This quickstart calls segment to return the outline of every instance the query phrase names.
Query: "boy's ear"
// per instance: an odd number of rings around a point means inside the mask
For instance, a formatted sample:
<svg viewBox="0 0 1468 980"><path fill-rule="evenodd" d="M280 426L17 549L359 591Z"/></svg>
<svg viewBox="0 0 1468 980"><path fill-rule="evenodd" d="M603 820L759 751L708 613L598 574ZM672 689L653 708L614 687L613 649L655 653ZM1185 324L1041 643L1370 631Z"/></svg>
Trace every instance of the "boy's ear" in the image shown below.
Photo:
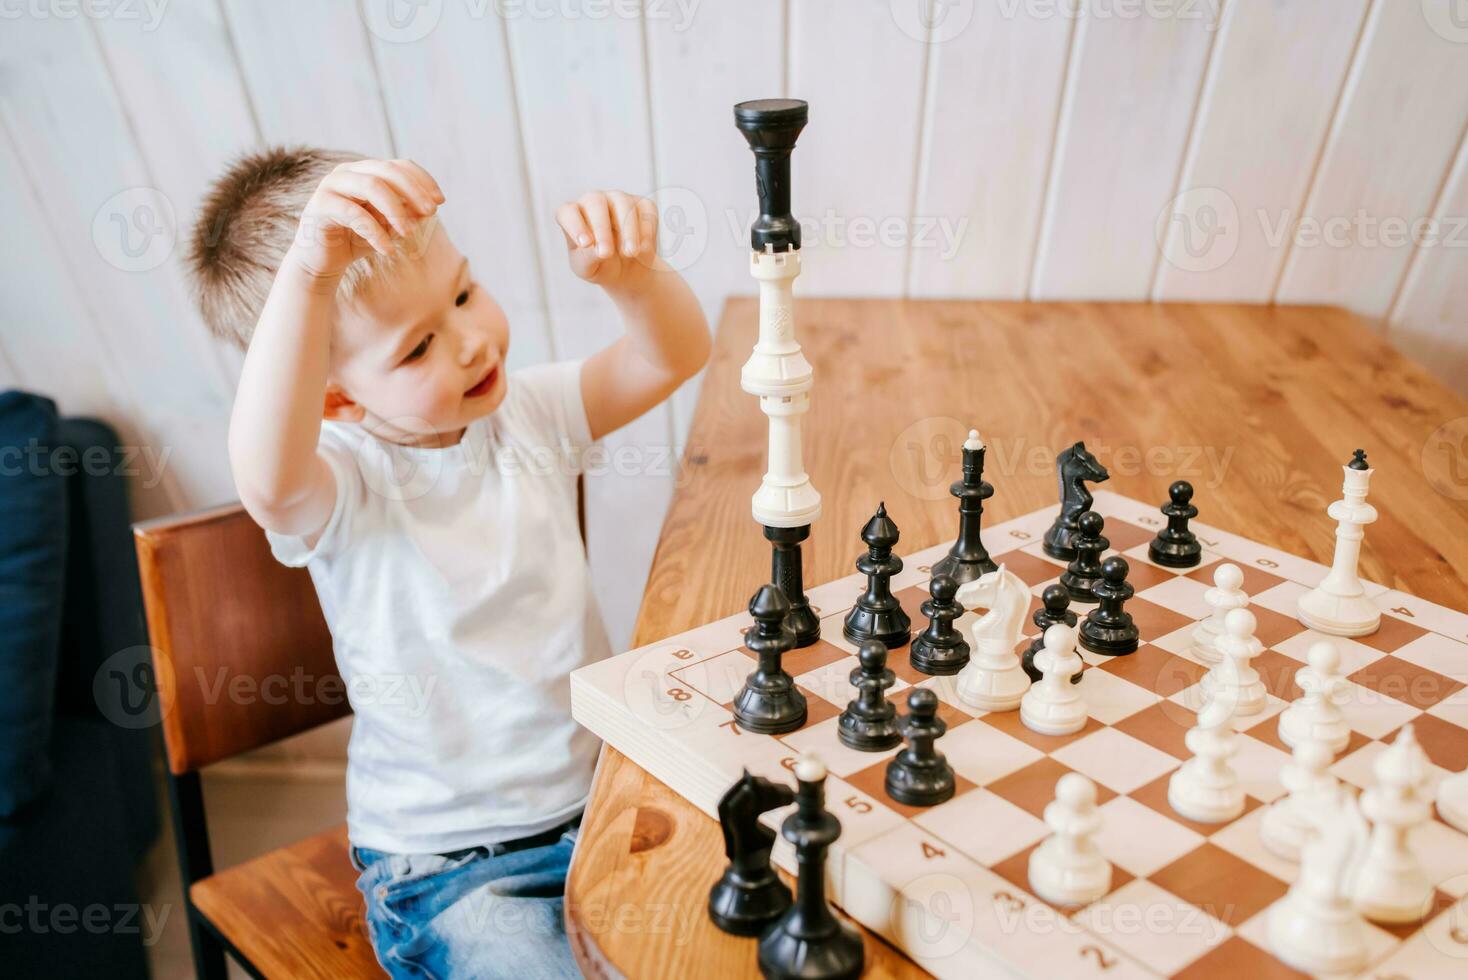
<svg viewBox="0 0 1468 980"><path fill-rule="evenodd" d="M323 419L346 422L361 422L365 415L364 408L351 399L343 389L333 383L328 383L324 396Z"/></svg>

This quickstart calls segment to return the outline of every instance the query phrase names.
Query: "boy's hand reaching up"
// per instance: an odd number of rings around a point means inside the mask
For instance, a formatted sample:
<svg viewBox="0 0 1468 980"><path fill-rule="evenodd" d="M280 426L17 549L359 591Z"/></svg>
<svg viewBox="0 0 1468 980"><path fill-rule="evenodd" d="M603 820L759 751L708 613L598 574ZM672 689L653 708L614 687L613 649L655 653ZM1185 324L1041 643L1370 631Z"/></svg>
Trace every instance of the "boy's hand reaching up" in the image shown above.
<svg viewBox="0 0 1468 980"><path fill-rule="evenodd" d="M296 236L290 251L301 269L320 279L338 279L353 261L374 251L386 255L393 250L393 239L408 236L421 219L433 214L445 199L436 182L420 165L407 160L362 160L337 166L317 187L302 212Z"/></svg>
<svg viewBox="0 0 1468 980"><path fill-rule="evenodd" d="M619 191L593 191L575 201L562 204L556 213L556 219L565 237L570 265L574 273L585 281L604 286L619 282L629 273L652 268L656 259L658 220L656 208L651 200Z"/></svg>

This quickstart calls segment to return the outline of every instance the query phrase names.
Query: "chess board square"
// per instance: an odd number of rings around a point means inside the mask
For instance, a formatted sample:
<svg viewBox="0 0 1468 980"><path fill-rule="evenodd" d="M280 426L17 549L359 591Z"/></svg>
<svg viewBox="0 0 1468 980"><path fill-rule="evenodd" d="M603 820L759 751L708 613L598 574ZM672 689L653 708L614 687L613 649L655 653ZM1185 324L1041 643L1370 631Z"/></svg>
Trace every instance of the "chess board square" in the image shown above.
<svg viewBox="0 0 1468 980"><path fill-rule="evenodd" d="M1056 784L1061 776L1073 770L1056 760L1048 757L1040 759L986 785L990 791L1037 817L1042 817L1045 806L1054 800ZM1097 784L1097 801L1100 806L1117 795L1104 784Z"/></svg>
<svg viewBox="0 0 1468 980"><path fill-rule="evenodd" d="M830 773L843 777L871 766L874 762L888 760L900 750L900 745L880 752L860 751L848 747L841 742L838 735L839 717L832 717L780 737L781 741L799 753L814 753L826 766Z"/></svg>
<svg viewBox="0 0 1468 980"><path fill-rule="evenodd" d="M992 726L1010 736L1035 748L1053 754L1056 749L1070 744L1102 729L1102 723L1094 717L1088 717L1085 726L1078 732L1066 735L1055 736L1038 733L1025 726L1017 709L1012 711L992 712L982 717L981 722Z"/></svg>
<svg viewBox="0 0 1468 980"><path fill-rule="evenodd" d="M1050 831L1044 822L983 788L955 796L948 802L926 809L913 819L917 824L986 866L991 866L1043 839Z"/></svg>
<svg viewBox="0 0 1468 980"><path fill-rule="evenodd" d="M1406 723L1423 716L1420 710L1379 692L1361 686L1348 680L1334 699L1345 713L1346 719L1351 728L1371 738L1381 738Z"/></svg>
<svg viewBox="0 0 1468 980"><path fill-rule="evenodd" d="M923 681L934 676L920 671L911 664L910 645L889 651L887 666L891 669L898 679L908 685L918 685Z"/></svg>
<svg viewBox="0 0 1468 980"><path fill-rule="evenodd" d="M1437 888L1456 899L1468 896L1468 835L1438 820L1429 820L1412 829L1409 834L1409 846L1420 861Z"/></svg>
<svg viewBox="0 0 1468 980"><path fill-rule="evenodd" d="M1244 977L1250 980L1308 980L1307 976L1285 965L1270 953L1239 936L1235 935L1216 946L1173 976L1173 980L1216 980L1221 977Z"/></svg>
<svg viewBox="0 0 1468 980"><path fill-rule="evenodd" d="M1267 647L1274 647L1290 638L1306 631L1306 627L1293 616L1280 613L1267 607L1251 605L1250 610L1256 618L1255 637Z"/></svg>
<svg viewBox="0 0 1468 980"><path fill-rule="evenodd" d="M1160 696L1121 677L1110 671L1091 668L1084 672L1080 685L1088 712L1093 719L1105 724L1112 725L1161 700Z"/></svg>
<svg viewBox="0 0 1468 980"><path fill-rule="evenodd" d="M1395 650L1394 656L1425 669L1468 684L1468 645L1436 633L1428 633Z"/></svg>
<svg viewBox="0 0 1468 980"><path fill-rule="evenodd" d="M1243 732L1268 722L1288 707L1288 703L1266 691L1263 709L1251 714L1234 714L1231 723L1235 731ZM1201 709L1208 699L1204 686L1200 683L1172 695L1169 699L1196 713Z"/></svg>
<svg viewBox="0 0 1468 980"><path fill-rule="evenodd" d="M1245 569L1245 591L1251 596L1250 609L1265 608L1289 617L1296 617L1299 597L1310 591L1309 587L1293 581L1281 581L1272 587L1256 592L1247 587L1249 572Z"/></svg>
<svg viewBox="0 0 1468 980"><path fill-rule="evenodd" d="M1130 613L1143 641L1148 642L1155 638L1165 635L1190 624L1192 621L1184 615L1166 607L1142 598L1134 598L1125 604L1125 611Z"/></svg>
<svg viewBox="0 0 1468 980"><path fill-rule="evenodd" d="M1382 614L1380 628L1373 634L1356 638L1359 642L1385 653L1391 653L1424 635L1427 631L1422 627L1394 615Z"/></svg>
<svg viewBox="0 0 1468 980"><path fill-rule="evenodd" d="M812 645L787 652L781 659L783 669L793 676L798 676L850 657L850 653L825 639L820 639Z"/></svg>
<svg viewBox="0 0 1468 980"><path fill-rule="evenodd" d="M1441 719L1460 728L1468 729L1468 687L1438 702L1428 710L1428 714Z"/></svg>
<svg viewBox="0 0 1468 980"><path fill-rule="evenodd" d="M1144 876L1174 861L1203 842L1202 836L1126 796L1118 796L1100 808L1104 820L1101 830L1095 835L1095 842L1108 859L1135 875Z"/></svg>
<svg viewBox="0 0 1468 980"><path fill-rule="evenodd" d="M1156 532L1113 516L1106 516L1103 533L1110 543L1111 550L1120 553L1149 542L1155 536Z"/></svg>
<svg viewBox="0 0 1468 980"><path fill-rule="evenodd" d="M1302 696L1303 692L1295 682L1295 676L1302 668L1299 661L1271 649L1267 649L1252 661L1251 665L1259 674L1268 692L1286 702L1290 702Z"/></svg>
<svg viewBox="0 0 1468 980"><path fill-rule="evenodd" d="M1057 579L1065 569L1065 563L1043 557L1027 549L1006 554L1003 559L1004 567L1017 576L1027 585L1032 587L1047 584Z"/></svg>
<svg viewBox="0 0 1468 980"><path fill-rule="evenodd" d="M1206 671L1208 664L1193 651L1193 634L1197 624L1193 623L1150 641L1152 645L1196 663L1203 665Z"/></svg>
<svg viewBox="0 0 1468 980"><path fill-rule="evenodd" d="M1177 656L1148 643L1144 643L1133 653L1125 656L1105 658L1099 662L1100 668L1162 697L1168 697L1197 683L1206 671L1201 665Z"/></svg>
<svg viewBox="0 0 1468 980"><path fill-rule="evenodd" d="M992 866L990 870L1002 878L1031 895L1035 894L1028 878L1029 857L1042 841L1034 844ZM1111 886L1111 894L1124 887L1133 880L1133 876L1123 868L1113 864ZM1057 908L1035 895L1036 900L1067 918L1079 910L1075 908ZM1070 928L1069 923L1064 923L1061 928Z"/></svg>
<svg viewBox="0 0 1468 980"><path fill-rule="evenodd" d="M1387 655L1349 676L1350 680L1361 686L1423 710L1464 689L1465 685L1461 682L1392 655Z"/></svg>
<svg viewBox="0 0 1468 980"><path fill-rule="evenodd" d="M1288 883L1292 883L1298 875L1299 867L1297 862L1289 861L1275 855L1262 844L1260 826L1270 806L1261 806L1235 821L1209 838L1209 842L1248 862L1263 871Z"/></svg>
<svg viewBox="0 0 1468 980"><path fill-rule="evenodd" d="M944 705L970 717L980 717L988 712L965 703L957 693L957 675L941 675L937 676L927 676L914 686L927 688L935 691ZM905 701L900 706L900 710L905 710ZM899 683L903 683L899 678Z"/></svg>
<svg viewBox="0 0 1468 980"><path fill-rule="evenodd" d="M726 707L730 704L741 689L746 679L756 668L756 660L742 650L732 650L708 659L670 671L668 676L677 680L685 686Z"/></svg>
<svg viewBox="0 0 1468 980"><path fill-rule="evenodd" d="M919 631L925 626L927 621L921 610L921 605L931 597L926 583L894 591L894 595L898 600L911 621L914 631Z"/></svg>
<svg viewBox="0 0 1468 980"><path fill-rule="evenodd" d="M1186 819L1173 810L1167 798L1169 782L1173 773L1170 772L1164 776L1128 793L1127 795L1168 818L1188 827L1203 836L1209 837L1225 828L1239 818L1215 824L1208 824ZM1246 795L1244 811L1240 814L1240 818L1261 806L1261 801Z"/></svg>
<svg viewBox="0 0 1468 980"><path fill-rule="evenodd" d="M1242 588L1249 596L1256 596L1285 582L1284 578L1273 574L1249 562L1230 562L1239 566L1243 574ZM1186 577L1211 588L1214 583L1214 576L1219 566L1225 563L1226 559L1218 559L1199 566L1187 572Z"/></svg>
<svg viewBox="0 0 1468 980"><path fill-rule="evenodd" d="M1446 770L1454 772L1461 771L1468 760L1468 731L1432 715L1418 715L1412 722L1416 738L1433 764ZM1394 740L1394 736L1386 741Z"/></svg>
<svg viewBox="0 0 1468 980"><path fill-rule="evenodd" d="M1243 734L1250 738L1256 739L1287 754L1292 753L1293 749L1278 736L1278 714L1267 724L1259 724L1250 728ZM1371 738L1351 729L1346 747L1336 757L1342 758L1371 742Z"/></svg>
<svg viewBox="0 0 1468 980"><path fill-rule="evenodd" d="M1173 610L1187 618L1195 621L1210 616L1211 609L1203 598L1208 588L1190 577L1169 575L1148 589L1138 588L1138 597Z"/></svg>
<svg viewBox="0 0 1468 980"><path fill-rule="evenodd" d="M937 745L957 772L977 784L985 786L1043 758L1043 753L988 725L980 724L968 724L960 727L939 739Z"/></svg>
<svg viewBox="0 0 1468 980"><path fill-rule="evenodd" d="M1231 936L1233 932L1218 919L1149 880L1136 879L1077 913L1074 920L1092 934L1127 952L1164 977L1171 975Z"/></svg>
<svg viewBox="0 0 1468 980"><path fill-rule="evenodd" d="M1360 789L1365 789L1377 781L1374 769L1375 760L1395 738L1395 734L1383 741L1370 740L1354 751L1341 755L1329 770L1343 781ZM1426 794L1435 796L1438 784L1449 775L1449 771L1429 761L1426 767Z"/></svg>
<svg viewBox="0 0 1468 980"><path fill-rule="evenodd" d="M1230 761L1246 793L1266 803L1272 802L1286 792L1279 779L1280 769L1291 760L1291 753L1283 751L1264 742L1244 735L1236 740L1237 751ZM1278 727L1267 724L1261 727Z"/></svg>
<svg viewBox="0 0 1468 980"><path fill-rule="evenodd" d="M1179 763L1173 756L1114 728L1104 728L1050 753L1052 758L1118 793L1126 793L1176 768Z"/></svg>
<svg viewBox="0 0 1468 980"><path fill-rule="evenodd" d="M1186 760L1191 754L1185 744L1186 732L1196 723L1196 714L1173 701L1163 700L1116 723L1114 727L1153 747L1160 749L1180 760Z"/></svg>
<svg viewBox="0 0 1468 980"><path fill-rule="evenodd" d="M1148 591L1179 578L1177 574L1145 560L1137 560L1132 556L1123 556L1128 558L1129 569L1127 579L1137 594ZM1145 548L1134 549L1145 553Z"/></svg>
<svg viewBox="0 0 1468 980"><path fill-rule="evenodd" d="M1316 642L1329 641L1340 654L1340 670L1343 675L1348 675L1357 671L1381 658L1384 654L1380 651L1348 638L1330 636L1311 630L1305 630L1273 645L1274 649L1304 664L1308 662L1308 651Z"/></svg>
<svg viewBox="0 0 1468 980"><path fill-rule="evenodd" d="M912 819L925 812L928 808L907 805L894 799L886 792L885 779L890 758L878 762L864 769L859 770L844 777L849 784L905 817ZM960 774L955 773L955 798L975 789L975 784Z"/></svg>
<svg viewBox="0 0 1468 980"><path fill-rule="evenodd" d="M1232 853L1208 842L1149 876L1152 882L1180 897L1225 923L1237 927L1283 895L1288 888L1285 883Z"/></svg>

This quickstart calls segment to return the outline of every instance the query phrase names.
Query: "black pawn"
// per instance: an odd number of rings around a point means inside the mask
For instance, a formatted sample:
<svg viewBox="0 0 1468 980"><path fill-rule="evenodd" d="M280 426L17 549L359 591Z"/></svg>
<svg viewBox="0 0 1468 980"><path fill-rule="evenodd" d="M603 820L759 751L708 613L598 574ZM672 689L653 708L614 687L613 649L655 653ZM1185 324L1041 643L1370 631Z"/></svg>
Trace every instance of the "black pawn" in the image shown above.
<svg viewBox="0 0 1468 980"><path fill-rule="evenodd" d="M885 692L895 684L895 673L886 667L888 650L880 641L868 641L859 648L859 666L851 671L850 682L858 691L857 697L849 702L838 720L838 739L847 746L858 751L883 751L901 743L902 737L895 707L886 699Z"/></svg>
<svg viewBox="0 0 1468 980"><path fill-rule="evenodd" d="M843 634L848 641L857 644L870 640L879 640L890 649L906 645L910 638L910 618L890 589L890 578L903 570L903 561L892 551L899 539L899 529L886 513L884 504L879 504L877 512L864 527L861 535L869 550L856 561L856 568L868 578L867 587L844 620Z"/></svg>
<svg viewBox="0 0 1468 980"><path fill-rule="evenodd" d="M1076 556L1071 560L1059 581L1073 601L1088 602L1098 602L1096 587L1101 580L1102 567L1100 557L1110 546L1109 540L1103 536L1104 520L1101 515L1093 511L1087 511L1078 518L1079 535L1075 541Z"/></svg>
<svg viewBox="0 0 1468 980"><path fill-rule="evenodd" d="M1190 503L1194 491L1191 483L1180 479L1169 486L1170 501L1161 507L1162 514L1167 517L1167 526L1158 533L1149 546L1149 557L1155 563L1166 567L1183 568L1195 566L1201 561L1202 547L1196 536L1189 528L1189 521L1198 516L1198 508Z"/></svg>
<svg viewBox="0 0 1468 980"><path fill-rule="evenodd" d="M1124 603L1134 595L1135 589L1126 579L1129 572L1129 565L1123 557L1115 554L1102 564L1102 582L1095 588L1100 604L1089 612L1080 629L1080 644L1086 649L1099 654L1113 656L1129 654L1137 650L1139 643L1139 632L1130 614L1124 611Z"/></svg>
<svg viewBox="0 0 1468 980"><path fill-rule="evenodd" d="M974 430L962 450L962 478L950 485L949 493L959 500L960 519L958 536L946 556L933 567L933 576L946 575L962 585L998 568L982 543L981 530L983 503L995 493L993 486L982 479L986 449Z"/></svg>
<svg viewBox="0 0 1468 980"><path fill-rule="evenodd" d="M955 794L955 776L944 755L935 748L935 741L946 732L946 723L937 716L938 698L934 692L926 688L914 688L908 696L909 713L902 724L908 745L892 759L886 770L885 787L889 796L901 803L912 806L933 806L949 799Z"/></svg>
<svg viewBox="0 0 1468 980"><path fill-rule="evenodd" d="M798 866L797 892L794 903L767 929L758 943L758 965L763 977L784 980L852 980L859 977L865 962L861 933L836 917L825 897L825 862L828 849L840 836L841 824L824 806L824 769L812 760L802 758L794 768L797 781L796 810L782 825L781 834L794 848Z"/></svg>
<svg viewBox="0 0 1468 980"><path fill-rule="evenodd" d="M954 600L959 583L947 575L939 574L933 577L929 586L931 599L922 604L921 611L929 620L927 628L912 640L910 651L910 663L915 670L931 675L950 675L958 673L970 660L970 646L953 626L953 621L964 613L964 608Z"/></svg>
<svg viewBox="0 0 1468 980"><path fill-rule="evenodd" d="M730 864L710 892L708 907L711 920L723 931L742 936L757 936L792 904L790 891L770 867L770 856L775 834L758 820L763 812L790 804L796 795L789 787L750 774L746 769L742 776L720 799L718 813Z"/></svg>
<svg viewBox="0 0 1468 980"><path fill-rule="evenodd" d="M1056 583L1047 587L1042 594L1042 607L1036 610L1031 619L1040 633L1022 655L1022 667L1033 683L1037 683L1043 679L1043 674L1034 664L1035 655L1044 647L1043 639L1045 631L1052 625L1061 624L1071 627L1076 625L1078 618L1076 613L1069 610L1070 596L1064 588ZM1071 684L1079 683L1085 668L1071 676Z"/></svg>
<svg viewBox="0 0 1468 980"><path fill-rule="evenodd" d="M762 734L781 734L799 729L806 722L807 708L804 696L796 687L790 674L783 669L781 657L794 646L794 634L783 625L791 605L777 586L767 584L761 587L750 602L749 611L757 623L745 632L745 647L758 656L758 667L747 678L733 705L734 720L743 729Z"/></svg>

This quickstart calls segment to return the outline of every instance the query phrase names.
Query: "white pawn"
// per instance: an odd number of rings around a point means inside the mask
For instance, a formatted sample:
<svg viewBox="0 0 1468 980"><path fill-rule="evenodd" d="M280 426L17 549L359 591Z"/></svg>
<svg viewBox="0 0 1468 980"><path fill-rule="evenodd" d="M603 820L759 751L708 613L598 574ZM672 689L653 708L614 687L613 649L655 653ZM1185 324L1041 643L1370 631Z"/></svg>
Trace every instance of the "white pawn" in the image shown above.
<svg viewBox="0 0 1468 980"><path fill-rule="evenodd" d="M1430 818L1432 804L1425 794L1427 758L1414 736L1412 724L1404 727L1394 742L1379 755L1372 766L1377 782L1362 793L1361 810L1374 823L1370 843L1356 876L1354 893L1356 908L1370 920L1389 923L1415 922L1423 917L1431 906L1433 889L1419 861L1407 844L1410 831Z"/></svg>
<svg viewBox="0 0 1468 980"><path fill-rule="evenodd" d="M1203 823L1221 823L1237 817L1244 809L1244 793L1237 777L1228 760L1237 751L1236 734L1232 728L1233 706L1226 698L1218 698L1208 702L1198 714L1196 726L1186 732L1185 743L1192 755L1169 779L1168 800L1173 809L1184 818Z"/></svg>
<svg viewBox="0 0 1468 980"><path fill-rule="evenodd" d="M1101 898L1110 890L1112 868L1093 840L1103 821L1096 805L1096 786L1082 774L1072 772L1064 775L1057 782L1055 800L1044 809L1044 820L1053 833L1031 853L1028 868L1028 880L1036 895L1053 905L1064 906L1083 905Z"/></svg>
<svg viewBox="0 0 1468 980"><path fill-rule="evenodd" d="M1221 695L1231 700L1237 715L1252 715L1261 712L1267 703L1267 692L1258 672L1251 665L1251 661L1263 653L1264 645L1255 635L1257 620L1253 613L1246 609L1240 608L1229 611L1225 618L1225 633L1217 639L1216 649L1221 655L1221 660L1212 666L1201 682L1204 696L1211 699Z"/></svg>
<svg viewBox="0 0 1468 980"><path fill-rule="evenodd" d="M1295 681L1303 693L1280 714L1278 731L1281 741L1293 748L1297 743L1309 739L1323 741L1336 755L1344 750L1350 739L1350 730L1336 698L1349 684L1340 672L1340 655L1332 641L1322 640L1311 646L1307 654L1308 665L1295 673Z"/></svg>
<svg viewBox="0 0 1468 980"><path fill-rule="evenodd" d="M1083 661L1075 652L1077 634L1075 629L1062 623L1055 623L1047 629L1043 638L1043 646L1034 659L1035 666L1044 674L1042 680L1032 685L1023 696L1020 707L1021 721L1031 730L1048 735L1072 734L1083 729L1088 719L1087 708L1081 693L1082 684L1071 684L1071 677L1083 667Z"/></svg>
<svg viewBox="0 0 1468 980"><path fill-rule="evenodd" d="M1261 841L1270 852L1285 860L1298 861L1303 843L1311 828L1311 814L1323 808L1335 806L1334 797L1340 790L1339 780L1328 771L1335 756L1323 742L1306 739L1293 748L1293 760L1283 766L1280 778L1289 793L1272 804L1265 812L1260 825Z"/></svg>
<svg viewBox="0 0 1468 980"><path fill-rule="evenodd" d="M1299 876L1284 897L1273 905L1267 913L1268 942L1275 955L1286 964L1306 973L1332 975L1354 973L1365 966L1368 958L1365 921L1352 905L1353 874L1366 844L1367 826L1357 807L1354 795L1338 792L1333 803L1312 813L1312 829L1302 846Z"/></svg>
<svg viewBox="0 0 1468 980"><path fill-rule="evenodd" d="M1210 615L1197 623L1191 634L1192 642L1191 653L1199 661L1210 664L1219 662L1221 656L1217 648L1217 641L1223 633L1225 616L1233 609L1246 608L1251 600L1241 587L1245 576L1239 566L1231 563L1222 563L1214 570L1214 587L1205 592L1204 599L1211 609Z"/></svg>

